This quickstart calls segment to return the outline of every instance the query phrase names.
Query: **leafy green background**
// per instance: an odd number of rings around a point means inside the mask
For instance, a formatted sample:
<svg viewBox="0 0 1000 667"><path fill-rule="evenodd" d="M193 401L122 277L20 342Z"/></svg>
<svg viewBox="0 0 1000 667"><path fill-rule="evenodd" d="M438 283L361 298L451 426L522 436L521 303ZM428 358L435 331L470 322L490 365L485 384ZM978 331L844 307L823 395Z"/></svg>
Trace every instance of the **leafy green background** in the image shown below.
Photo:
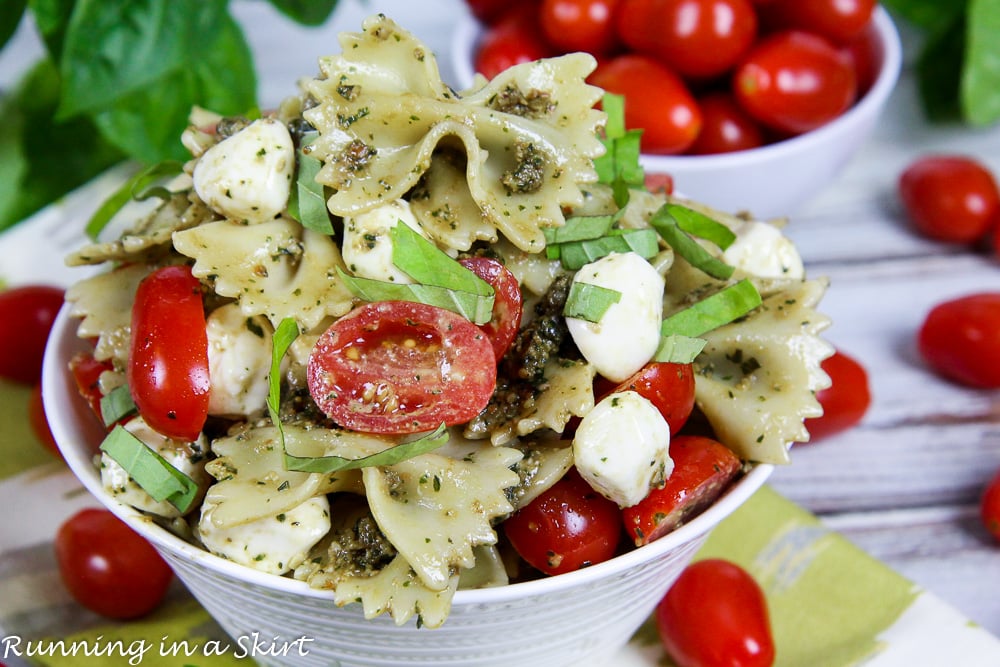
<svg viewBox="0 0 1000 667"><path fill-rule="evenodd" d="M45 46L46 57L34 66L0 104L0 230L10 226L122 160L133 159L145 164L187 157L178 139L186 125L190 109L196 105L227 115L252 113L257 103L257 84L252 54L241 28L230 13L228 0L3 0L0 4L0 48L5 46L26 14L30 14ZM336 0L269 0L270 4L293 21L310 26L324 24L336 6Z"/></svg>

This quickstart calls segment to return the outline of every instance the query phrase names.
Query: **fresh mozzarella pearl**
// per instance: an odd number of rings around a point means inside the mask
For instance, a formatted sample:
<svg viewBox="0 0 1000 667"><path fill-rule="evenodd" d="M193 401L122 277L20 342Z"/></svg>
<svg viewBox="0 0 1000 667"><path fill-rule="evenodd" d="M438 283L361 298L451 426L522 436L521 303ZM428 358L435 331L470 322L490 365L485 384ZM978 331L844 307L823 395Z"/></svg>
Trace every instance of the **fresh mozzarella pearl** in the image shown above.
<svg viewBox="0 0 1000 667"><path fill-rule="evenodd" d="M346 266L356 276L369 279L407 284L411 284L413 279L394 265L392 260L393 246L390 234L393 227L401 220L410 228L426 237L425 233L418 223L410 207L409 203L403 200L397 200L356 216L344 219L344 236L342 254Z"/></svg>
<svg viewBox="0 0 1000 667"><path fill-rule="evenodd" d="M207 319L208 355L210 379L210 388L208 412L213 415L245 416L265 408L269 390L272 329L268 320L261 316L248 318L242 312L238 304L232 303L214 310Z"/></svg>
<svg viewBox="0 0 1000 667"><path fill-rule="evenodd" d="M202 506L202 511L198 526L198 536L209 551L233 561L261 571L276 574L283 574L302 563L313 546L329 531L331 526L329 502L325 496L316 496L281 514L221 529L214 525L211 518L215 505L206 499Z"/></svg>
<svg viewBox="0 0 1000 667"><path fill-rule="evenodd" d="M210 147L196 163L193 174L194 188L200 198L211 208L228 219L250 223L258 223L273 219L286 208L295 167L295 155L293 142L285 125L276 119L258 119L236 134Z"/></svg>
<svg viewBox="0 0 1000 667"><path fill-rule="evenodd" d="M622 382L645 365L657 351L660 341L664 279L647 261L637 254L631 253L611 254L582 267L574 278L574 282L582 282L621 292L621 300L609 307L599 322L595 323L575 318L566 318L567 325L574 341L586 360L594 366L599 374L615 382Z"/></svg>
<svg viewBox="0 0 1000 667"><path fill-rule="evenodd" d="M723 253L723 261L742 270L750 275L766 278L779 278L802 279L805 274L803 263L795 245L783 234L779 228L769 223L758 221L745 221L735 231L737 239Z"/></svg>
<svg viewBox="0 0 1000 667"><path fill-rule="evenodd" d="M673 470L673 462L669 455L670 432L669 426L659 411L650 401L633 391L611 393L603 399L581 420L573 440L574 463L581 476L597 491L623 508L634 505L644 499L653 486L660 486Z"/></svg>
<svg viewBox="0 0 1000 667"><path fill-rule="evenodd" d="M204 468L207 460L208 444L203 434L194 443L174 440L155 432L140 416L127 421L123 428L141 441L175 468L189 477L204 491L212 480ZM103 488L118 501L140 510L168 518L181 517L181 512L169 502L155 500L131 478L128 472L106 453L102 453L100 469Z"/></svg>

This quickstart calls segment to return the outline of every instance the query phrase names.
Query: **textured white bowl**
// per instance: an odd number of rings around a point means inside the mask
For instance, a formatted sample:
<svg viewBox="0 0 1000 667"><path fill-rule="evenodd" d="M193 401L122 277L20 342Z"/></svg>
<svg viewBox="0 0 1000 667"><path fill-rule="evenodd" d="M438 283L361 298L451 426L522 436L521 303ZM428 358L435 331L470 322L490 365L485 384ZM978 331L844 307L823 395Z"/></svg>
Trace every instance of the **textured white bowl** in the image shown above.
<svg viewBox="0 0 1000 667"><path fill-rule="evenodd" d="M675 156L641 155L641 162L647 173L670 174L678 191L695 200L727 212L747 211L762 219L790 216L828 185L870 136L898 80L902 61L902 53L898 31L888 13L879 6L873 17L881 48L881 62L878 76L866 94L849 110L833 121L813 131L756 149L725 154L698 156ZM472 83L474 75L473 56L483 28L472 17L466 17L455 30L451 45L451 63L459 87L466 88Z"/></svg>
<svg viewBox="0 0 1000 667"><path fill-rule="evenodd" d="M686 525L650 545L588 568L550 578L495 588L458 591L449 618L440 629L417 628L414 622L398 627L386 616L366 621L358 604L336 607L330 593L312 589L302 582L262 573L215 556L174 536L134 509L121 504L104 491L92 457L104 433L83 401L67 368L72 355L88 345L75 336L77 321L63 309L53 327L43 367L43 396L52 431L70 468L97 500L149 540L167 560L185 585L237 644L235 651L250 649L254 639L269 643L273 654L288 646L287 655L256 654L259 664L304 667L435 665L546 667L565 665L607 665L643 622L715 525L735 510L763 484L774 467L759 464L712 506Z"/></svg>

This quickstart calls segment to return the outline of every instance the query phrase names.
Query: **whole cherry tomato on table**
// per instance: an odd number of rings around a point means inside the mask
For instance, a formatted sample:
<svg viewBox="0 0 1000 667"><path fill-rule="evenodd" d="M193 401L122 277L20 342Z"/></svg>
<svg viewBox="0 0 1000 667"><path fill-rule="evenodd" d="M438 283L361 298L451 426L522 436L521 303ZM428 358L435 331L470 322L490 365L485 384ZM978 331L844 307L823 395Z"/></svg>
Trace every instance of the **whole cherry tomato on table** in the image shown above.
<svg viewBox="0 0 1000 667"><path fill-rule="evenodd" d="M600 64L588 79L590 83L625 98L625 124L628 129L643 129L642 144L644 152L656 154L675 154L684 152L695 140L702 126L701 112L685 82L669 69L650 57L632 54L618 56Z"/></svg>
<svg viewBox="0 0 1000 667"><path fill-rule="evenodd" d="M0 378L27 385L33 385L40 381L45 347L51 327L64 301L64 291L58 287L43 285L24 285L0 291Z"/></svg>
<svg viewBox="0 0 1000 667"><path fill-rule="evenodd" d="M594 490L573 468L555 484L509 518L502 524L508 540L523 559L538 570L553 575L572 571L607 560L615 555L621 534L621 514L617 505Z"/></svg>
<svg viewBox="0 0 1000 667"><path fill-rule="evenodd" d="M1000 472L998 470L986 487L980 501L980 517L983 524L994 538L1000 541Z"/></svg>
<svg viewBox="0 0 1000 667"><path fill-rule="evenodd" d="M132 311L129 361L126 376L132 397L140 414L151 428L168 437L188 441L198 438L207 417L210 385L206 320L200 283L186 266L169 266L154 271L141 282L137 290Z"/></svg>
<svg viewBox="0 0 1000 667"><path fill-rule="evenodd" d="M697 155L720 154L756 148L766 143L763 131L754 119L749 116L735 101L729 93L713 92L705 95L697 100L702 113L703 123L701 131L688 152Z"/></svg>
<svg viewBox="0 0 1000 667"><path fill-rule="evenodd" d="M54 547L61 578L72 596L83 606L106 617L122 620L138 618L152 611L162 602L173 578L173 572L156 550L141 536L107 510L90 508L82 510L68 519L57 532Z"/></svg>
<svg viewBox="0 0 1000 667"><path fill-rule="evenodd" d="M898 184L899 195L908 219L921 234L936 240L958 243L971 243L981 238L993 227L1000 223L1000 192L991 171L979 161L965 155L927 155L912 162L901 174Z"/></svg>
<svg viewBox="0 0 1000 667"><path fill-rule="evenodd" d="M850 429L861 421L870 406L871 396L867 372L860 362L839 350L822 362L822 369L830 376L831 386L818 392L816 396L824 411L821 417L807 419L805 425L810 434L810 443Z"/></svg>
<svg viewBox="0 0 1000 667"><path fill-rule="evenodd" d="M770 667L774 662L775 650L766 598L761 588L749 573L737 564L721 559L707 559L692 563L680 575L657 607L656 617L661 639L667 652L679 667Z"/></svg>
<svg viewBox="0 0 1000 667"><path fill-rule="evenodd" d="M478 414L487 404L496 386L496 359L491 341L481 329L460 315L438 307L408 301L385 301L364 304L339 319L319 337L309 358L307 372L309 391L320 409L338 424L349 429L368 433L401 434L432 430L443 422L449 425L464 423Z"/></svg>
<svg viewBox="0 0 1000 667"><path fill-rule="evenodd" d="M693 79L706 79L723 74L734 66L753 43L757 33L757 17L750 0L622 0L618 18L618 30L621 40L636 52L652 56L683 77Z"/></svg>
<svg viewBox="0 0 1000 667"><path fill-rule="evenodd" d="M669 451L674 467L663 488L651 490L647 496L636 505L624 508L622 512L626 530L637 546L647 544L670 532L711 503L722 493L739 471L742 464L738 457L721 443L703 436L683 435L672 438Z"/></svg>
<svg viewBox="0 0 1000 667"><path fill-rule="evenodd" d="M771 30L793 28L815 33L837 43L846 43L860 36L870 22L877 3L876 0L772 0L760 8L762 22Z"/></svg>
<svg viewBox="0 0 1000 667"><path fill-rule="evenodd" d="M615 23L616 13L620 0L542 0L539 19L543 34L549 43L559 50L566 52L582 51L596 55L604 54L613 50L618 41Z"/></svg>
<svg viewBox="0 0 1000 667"><path fill-rule="evenodd" d="M856 74L849 59L828 41L817 35L800 31L785 31L770 35L754 45L735 70L733 78L734 94L740 106L759 122L782 133L800 134L817 128L838 117L854 103L857 91Z"/></svg>
<svg viewBox="0 0 1000 667"><path fill-rule="evenodd" d="M983 292L949 300L934 306L926 316L918 332L917 340L919 352L931 368L944 377L969 387L991 389L1000 388L1000 292Z"/></svg>

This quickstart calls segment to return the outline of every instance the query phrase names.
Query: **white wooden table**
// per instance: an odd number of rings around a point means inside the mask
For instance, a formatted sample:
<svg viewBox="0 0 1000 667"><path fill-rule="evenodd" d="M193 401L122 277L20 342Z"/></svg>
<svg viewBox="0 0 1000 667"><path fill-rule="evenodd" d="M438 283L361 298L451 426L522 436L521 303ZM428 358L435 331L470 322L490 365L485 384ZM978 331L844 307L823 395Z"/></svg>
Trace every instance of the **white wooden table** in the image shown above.
<svg viewBox="0 0 1000 667"><path fill-rule="evenodd" d="M977 522L977 501L985 483L1000 467L1000 391L968 391L935 378L922 364L914 346L915 334L927 310L937 302L975 291L1000 289L1000 261L986 252L923 241L906 228L895 198L895 179L912 158L930 152L959 152L976 156L1000 174L1000 127L979 131L929 126L921 117L911 77L906 71L873 138L828 189L793 216L787 230L799 246L811 275L828 275L832 282L822 308L835 322L826 337L867 366L875 399L862 425L845 435L793 450L793 465L776 471L771 486L817 514L865 550L940 597L995 634L1000 634L1000 548ZM305 30L282 19L261 2L241 2L234 5L258 57L261 101L269 105L294 92L295 79L315 72L316 57L340 50L334 38L341 29L356 30L363 17L382 10L427 42L438 54L446 81L452 74L448 58L452 27L465 10L460 0L342 0L333 23L322 28ZM31 33L23 29L0 58L0 83L8 83L40 50Z"/></svg>

